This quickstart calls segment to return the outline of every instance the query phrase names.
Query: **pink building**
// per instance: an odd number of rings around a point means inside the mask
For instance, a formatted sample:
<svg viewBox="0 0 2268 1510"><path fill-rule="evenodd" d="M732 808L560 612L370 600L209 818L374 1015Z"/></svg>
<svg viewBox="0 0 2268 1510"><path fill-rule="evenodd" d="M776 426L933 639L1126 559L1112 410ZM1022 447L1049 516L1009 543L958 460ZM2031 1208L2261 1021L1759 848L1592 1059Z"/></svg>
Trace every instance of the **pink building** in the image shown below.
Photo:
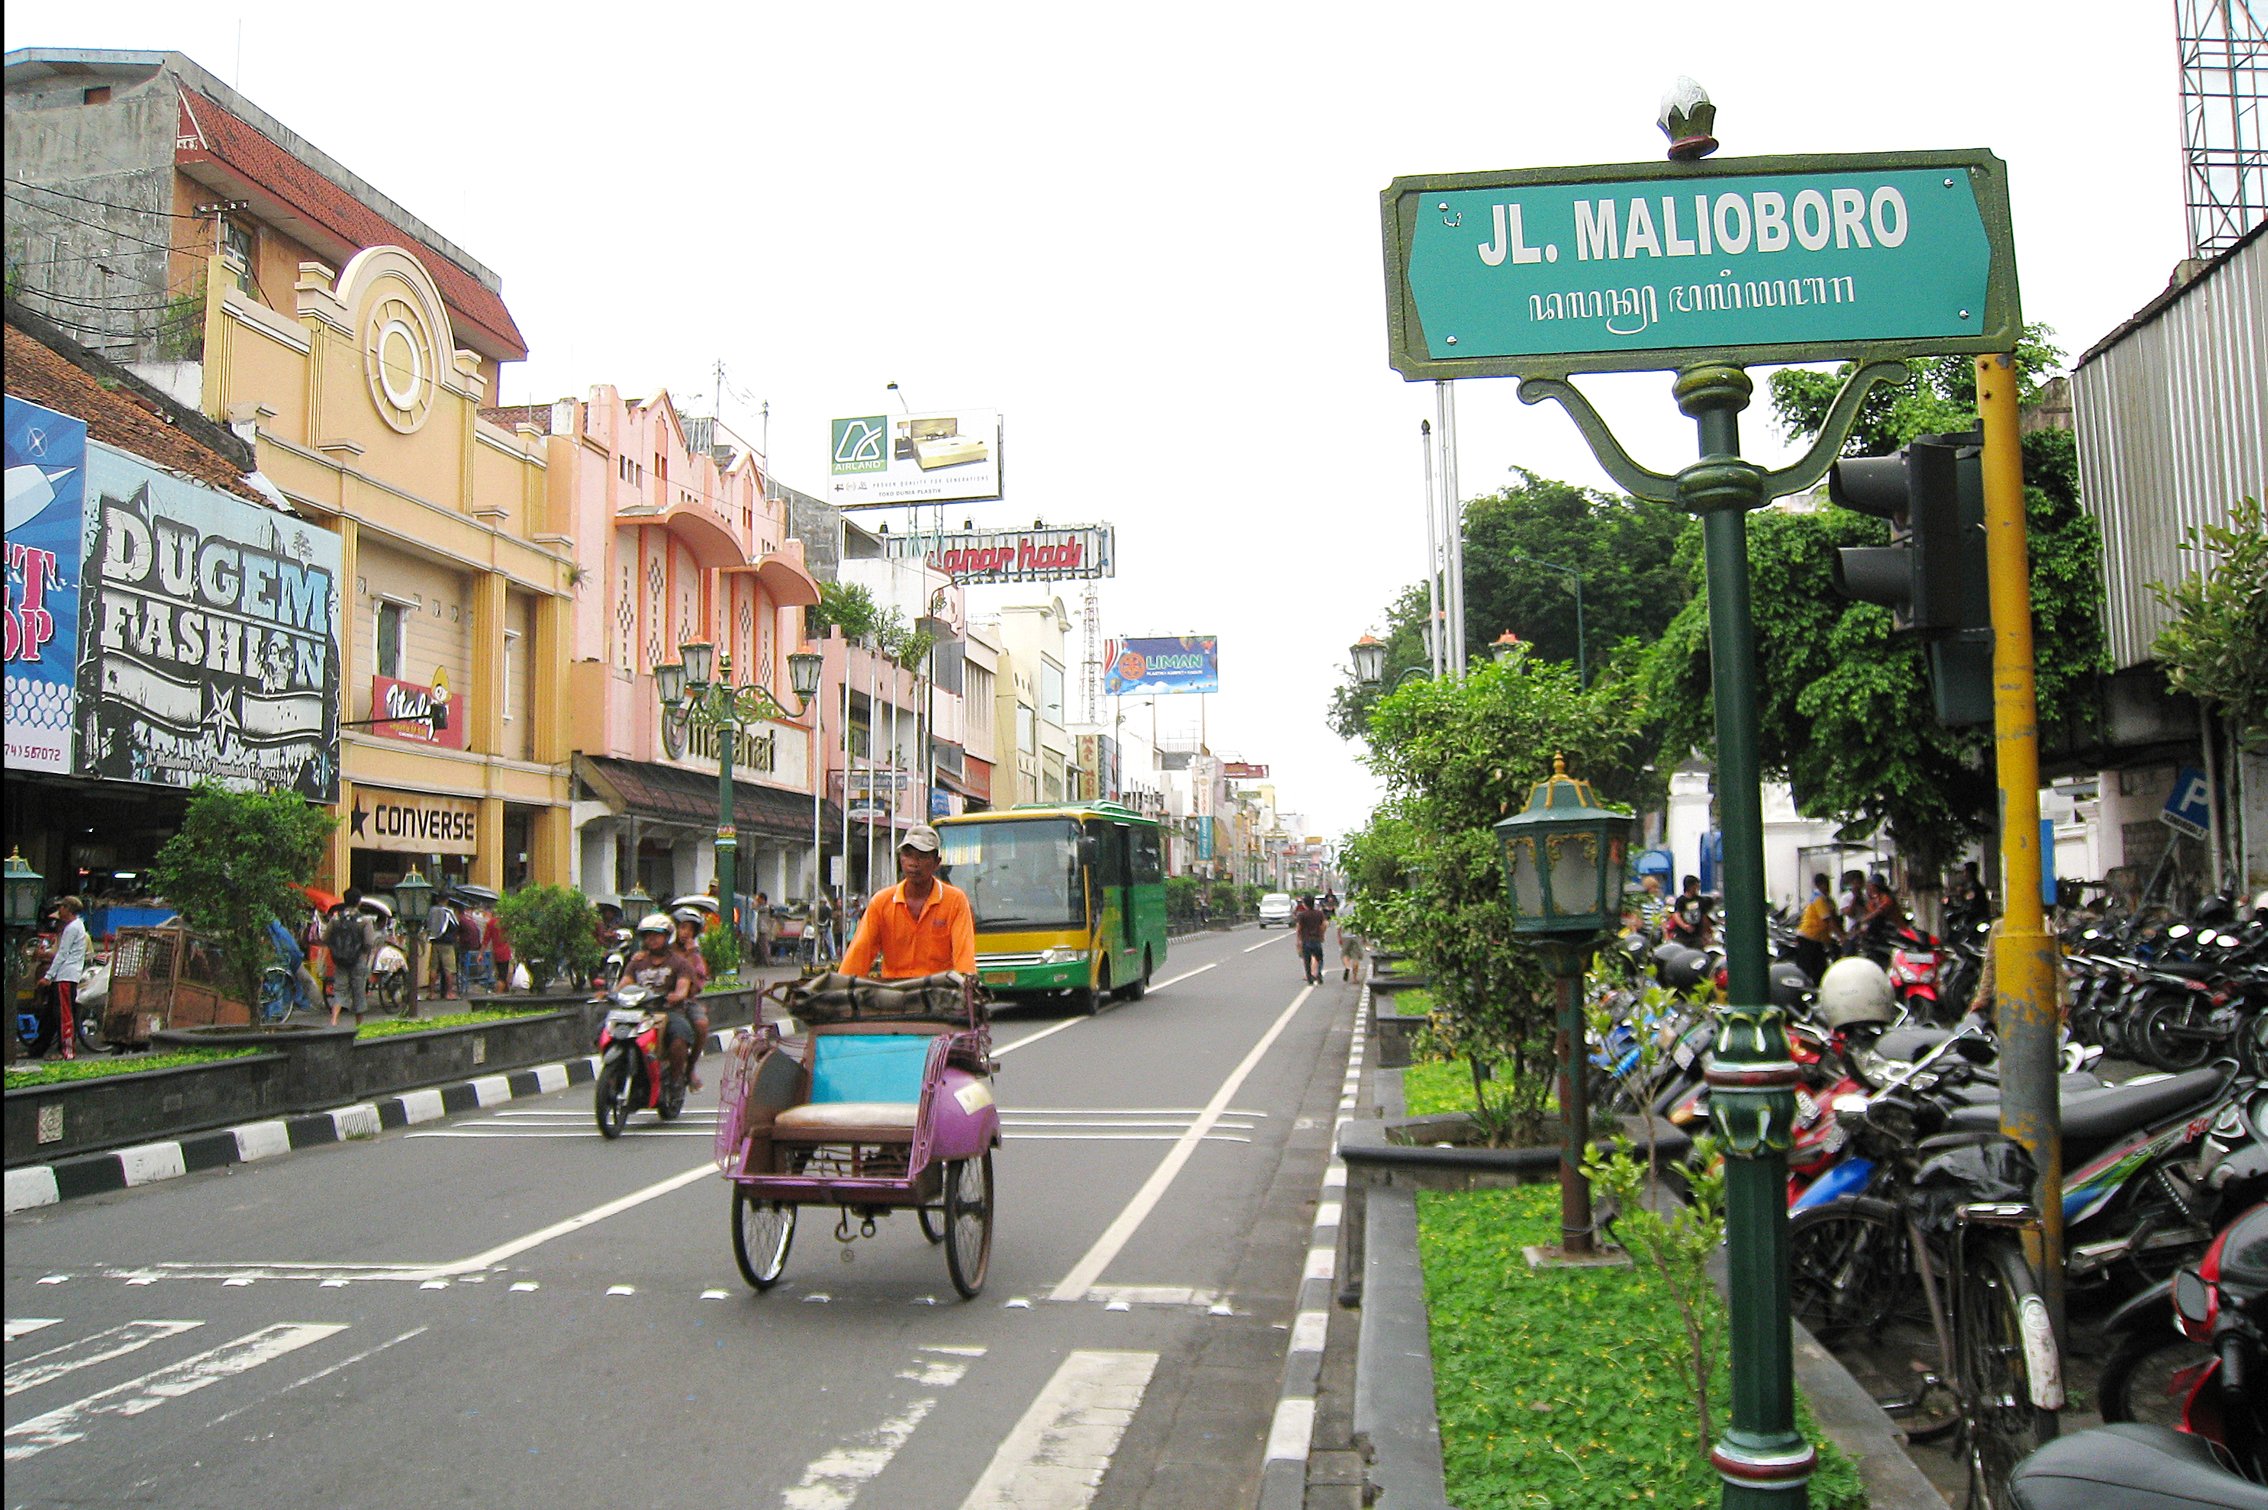
<svg viewBox="0 0 2268 1510"><path fill-rule="evenodd" d="M799 542L787 538L786 508L768 493L760 457L730 443L712 420L682 418L665 393L639 401L600 384L585 399L486 411L499 425L545 436L548 535L537 536L576 560L568 682L576 882L593 898L618 898L636 883L656 899L710 889L719 803L716 733L695 726L675 759L665 743L654 667L679 661L684 642L710 642L733 684L773 687L786 713L798 713L786 657L805 642L804 610L820 599ZM814 773L824 771L808 713L758 720L740 731L734 750L739 893L782 899L808 891L814 827ZM822 799L817 823L839 832L840 812Z"/></svg>

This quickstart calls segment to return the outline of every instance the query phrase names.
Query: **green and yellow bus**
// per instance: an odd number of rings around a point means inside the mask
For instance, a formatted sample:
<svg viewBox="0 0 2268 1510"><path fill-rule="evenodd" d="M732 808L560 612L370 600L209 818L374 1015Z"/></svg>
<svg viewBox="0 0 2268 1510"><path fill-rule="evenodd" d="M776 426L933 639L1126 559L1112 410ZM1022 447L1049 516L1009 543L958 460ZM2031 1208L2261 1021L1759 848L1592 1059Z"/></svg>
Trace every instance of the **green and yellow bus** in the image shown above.
<svg viewBox="0 0 2268 1510"><path fill-rule="evenodd" d="M1112 801L1024 807L938 819L946 879L967 893L974 913L980 980L999 997L1068 993L1076 1010L1092 1013L1106 997L1140 1000L1167 954L1163 837L1158 822Z"/></svg>

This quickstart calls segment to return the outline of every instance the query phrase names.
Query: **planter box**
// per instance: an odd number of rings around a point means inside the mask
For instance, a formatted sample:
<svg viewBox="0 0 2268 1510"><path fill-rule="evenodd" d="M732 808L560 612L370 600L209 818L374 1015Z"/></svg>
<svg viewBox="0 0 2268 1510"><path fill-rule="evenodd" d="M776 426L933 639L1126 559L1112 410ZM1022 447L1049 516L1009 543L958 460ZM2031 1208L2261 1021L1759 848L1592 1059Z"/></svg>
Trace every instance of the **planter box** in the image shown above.
<svg viewBox="0 0 2268 1510"><path fill-rule="evenodd" d="M5 1167L51 1162L72 1155L177 1137L184 1134L285 1115L297 1110L291 1095L290 1057L280 1051L203 1064L113 1075L52 1085L10 1089L5 1092Z"/></svg>
<svg viewBox="0 0 2268 1510"><path fill-rule="evenodd" d="M580 999L555 1011L532 1013L512 1020L389 1035L353 1043L345 1083L326 1105L337 1105L588 1054L596 1042L600 1008Z"/></svg>

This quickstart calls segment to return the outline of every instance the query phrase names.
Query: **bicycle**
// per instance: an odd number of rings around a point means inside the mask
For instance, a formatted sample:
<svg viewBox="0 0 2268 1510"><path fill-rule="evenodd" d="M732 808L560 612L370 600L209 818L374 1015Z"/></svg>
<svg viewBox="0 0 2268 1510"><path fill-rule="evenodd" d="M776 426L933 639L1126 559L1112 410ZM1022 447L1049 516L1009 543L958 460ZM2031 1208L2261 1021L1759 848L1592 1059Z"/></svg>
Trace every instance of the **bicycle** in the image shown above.
<svg viewBox="0 0 2268 1510"><path fill-rule="evenodd" d="M1969 1510L1996 1510L2015 1463L2052 1437L2063 1399L2060 1359L2041 1288L2023 1245L2040 1227L2040 1215L2024 1196L2032 1184L2029 1160L2018 1145L1993 1135L1962 1135L1938 1152L1918 1133L1931 1105L1920 1095L1884 1094L1860 1106L1838 1107L1838 1120L1884 1173L1868 1191L1797 1213L1789 1225L1791 1308L1824 1345L1866 1337L1871 1361L1912 1377L1909 1389L1880 1402L1916 1442L1955 1437L1969 1469ZM1933 1084L1944 1086L1963 1077L1955 1062Z"/></svg>
<svg viewBox="0 0 2268 1510"><path fill-rule="evenodd" d="M265 1026L281 1026L298 1013L316 1014L319 1005L311 999L297 971L278 965L269 965L263 973L258 1011L260 1023Z"/></svg>

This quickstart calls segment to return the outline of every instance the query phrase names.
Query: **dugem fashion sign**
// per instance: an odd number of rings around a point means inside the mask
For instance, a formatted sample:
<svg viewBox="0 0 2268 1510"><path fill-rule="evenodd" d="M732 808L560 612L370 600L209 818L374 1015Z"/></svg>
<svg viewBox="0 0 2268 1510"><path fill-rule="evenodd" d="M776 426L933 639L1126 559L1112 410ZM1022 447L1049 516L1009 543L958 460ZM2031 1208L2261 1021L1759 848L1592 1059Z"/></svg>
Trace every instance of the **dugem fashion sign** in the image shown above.
<svg viewBox="0 0 2268 1510"><path fill-rule="evenodd" d="M6 763L11 770L69 772L72 768L87 432L84 422L7 395L5 402L5 519L6 559L5 683Z"/></svg>
<svg viewBox="0 0 2268 1510"><path fill-rule="evenodd" d="M987 408L920 414L877 414L834 419L831 423L828 500L841 508L883 507L922 502L996 499L1001 495L1001 424L998 412Z"/></svg>
<svg viewBox="0 0 2268 1510"><path fill-rule="evenodd" d="M1410 380L1486 375L1535 377L1681 366L1708 355L1736 363L1972 353L2012 349L2019 315L2004 165L1983 150L1609 165L1399 178L1382 195L1392 366Z"/></svg>
<svg viewBox="0 0 2268 1510"><path fill-rule="evenodd" d="M1104 694L1115 696L1146 691L1156 693L1207 693L1219 691L1219 665L1217 636L1194 636L1134 638L1110 641L1106 649Z"/></svg>
<svg viewBox="0 0 2268 1510"><path fill-rule="evenodd" d="M337 612L341 550L338 536L293 517L178 479L99 443L90 443L79 699L80 770L100 777L185 787L207 778L231 786L290 790L316 802L337 798L340 682Z"/></svg>
<svg viewBox="0 0 2268 1510"><path fill-rule="evenodd" d="M1109 524L1058 528L893 535L886 538L886 553L895 558L921 557L929 567L966 585L1114 577L1114 530Z"/></svg>

